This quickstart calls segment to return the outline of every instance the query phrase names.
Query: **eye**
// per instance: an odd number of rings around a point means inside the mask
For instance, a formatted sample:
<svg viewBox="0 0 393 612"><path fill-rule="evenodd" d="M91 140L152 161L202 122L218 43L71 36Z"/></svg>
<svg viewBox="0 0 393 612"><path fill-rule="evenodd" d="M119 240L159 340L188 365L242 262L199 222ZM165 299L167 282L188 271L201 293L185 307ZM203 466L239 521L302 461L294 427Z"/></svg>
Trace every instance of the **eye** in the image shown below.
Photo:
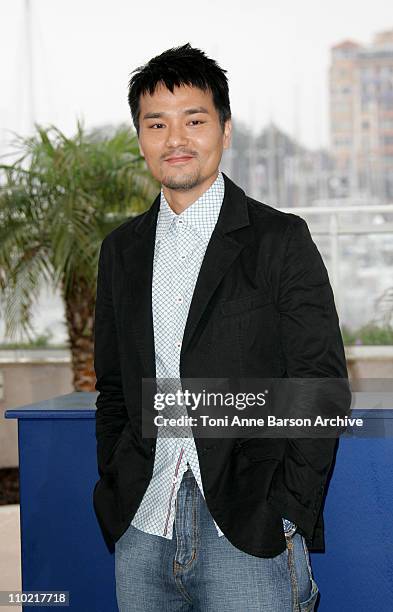
<svg viewBox="0 0 393 612"><path fill-rule="evenodd" d="M152 125L151 124L150 128L156 128L156 126L163 126L163 124L157 123Z"/></svg>
<svg viewBox="0 0 393 612"><path fill-rule="evenodd" d="M198 120L191 120L190 123L197 123L202 124L206 122L199 120Z"/></svg>

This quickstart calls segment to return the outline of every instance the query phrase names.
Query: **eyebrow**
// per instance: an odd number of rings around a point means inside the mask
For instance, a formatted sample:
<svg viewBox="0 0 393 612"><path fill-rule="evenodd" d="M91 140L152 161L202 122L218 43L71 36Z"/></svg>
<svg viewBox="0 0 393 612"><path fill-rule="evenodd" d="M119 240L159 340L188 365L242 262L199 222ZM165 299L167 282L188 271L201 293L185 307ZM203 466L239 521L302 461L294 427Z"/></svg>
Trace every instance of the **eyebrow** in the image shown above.
<svg viewBox="0 0 393 612"><path fill-rule="evenodd" d="M189 115L199 113L204 113L209 114L209 112L205 107L201 106L199 107L195 107L183 110L185 115ZM164 112L150 112L152 113L147 113L143 116L143 120L148 119L153 119L165 117L168 114Z"/></svg>

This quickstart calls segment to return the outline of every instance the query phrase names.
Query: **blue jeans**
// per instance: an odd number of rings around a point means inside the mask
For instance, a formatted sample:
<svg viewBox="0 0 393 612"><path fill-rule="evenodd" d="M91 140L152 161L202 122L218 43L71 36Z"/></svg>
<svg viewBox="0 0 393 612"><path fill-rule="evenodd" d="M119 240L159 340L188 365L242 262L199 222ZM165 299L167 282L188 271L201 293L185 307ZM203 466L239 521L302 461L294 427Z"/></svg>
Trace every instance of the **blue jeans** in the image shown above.
<svg viewBox="0 0 393 612"><path fill-rule="evenodd" d="M318 594L318 588L312 576L307 548L303 537L298 533L287 539L287 547L285 551L273 558L260 558L246 553L233 546L225 536L219 537L209 511L192 472L189 470L184 474L177 498L175 523L171 540L155 535L147 534L131 525L116 543L115 558L116 594L120 612L237 612L241 610L247 612L286 612L313 611Z"/></svg>

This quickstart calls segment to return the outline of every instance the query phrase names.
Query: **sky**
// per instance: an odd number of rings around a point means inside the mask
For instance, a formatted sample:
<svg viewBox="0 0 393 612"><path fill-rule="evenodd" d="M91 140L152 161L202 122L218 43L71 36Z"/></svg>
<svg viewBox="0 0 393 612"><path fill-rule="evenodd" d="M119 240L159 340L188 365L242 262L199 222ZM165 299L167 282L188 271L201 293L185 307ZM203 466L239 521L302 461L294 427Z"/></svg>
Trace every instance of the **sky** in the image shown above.
<svg viewBox="0 0 393 612"><path fill-rule="evenodd" d="M331 46L347 38L369 45L376 32L393 28L393 14L390 3L383 0L360 3L354 0L286 0L264 1L200 0L196 2L151 0L139 3L133 0L30 0L33 30L33 50L34 118L43 125L55 124L69 135L74 134L77 118L82 119L87 127L131 121L127 100L127 84L132 70L168 48L188 42L204 51L226 69L229 81L232 115L256 132L272 121L306 146L313 148L328 145L328 72ZM25 0L0 0L0 49L2 85L0 100L0 152L8 152L12 132L27 134L30 129L27 47L24 14Z"/></svg>

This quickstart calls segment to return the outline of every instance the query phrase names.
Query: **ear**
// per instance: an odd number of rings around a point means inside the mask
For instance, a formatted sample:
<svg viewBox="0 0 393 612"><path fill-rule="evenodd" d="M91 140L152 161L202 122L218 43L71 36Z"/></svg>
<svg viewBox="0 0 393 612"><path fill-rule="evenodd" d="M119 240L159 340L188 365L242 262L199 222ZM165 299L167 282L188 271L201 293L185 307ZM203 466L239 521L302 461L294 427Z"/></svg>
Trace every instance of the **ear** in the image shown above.
<svg viewBox="0 0 393 612"><path fill-rule="evenodd" d="M231 119L228 119L225 123L224 129L223 142L223 147L224 149L228 149L230 147L231 141L232 127L232 123Z"/></svg>
<svg viewBox="0 0 393 612"><path fill-rule="evenodd" d="M144 159L144 153L141 145L139 140L138 139L138 143L140 154Z"/></svg>

